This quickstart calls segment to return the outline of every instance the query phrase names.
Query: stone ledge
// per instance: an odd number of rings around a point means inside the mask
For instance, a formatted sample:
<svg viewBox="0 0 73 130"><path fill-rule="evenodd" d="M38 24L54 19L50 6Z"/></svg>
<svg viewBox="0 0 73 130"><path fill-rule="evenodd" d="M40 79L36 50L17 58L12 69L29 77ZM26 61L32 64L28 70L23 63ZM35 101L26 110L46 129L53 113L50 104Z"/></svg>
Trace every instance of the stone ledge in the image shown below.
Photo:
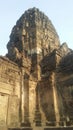
<svg viewBox="0 0 73 130"><path fill-rule="evenodd" d="M44 130L73 130L73 127L56 127L58 128L54 127L50 127L52 128L44 128Z"/></svg>
<svg viewBox="0 0 73 130"><path fill-rule="evenodd" d="M23 127L19 128L8 128L8 130L32 130L32 128L30 127Z"/></svg>
<svg viewBox="0 0 73 130"><path fill-rule="evenodd" d="M36 127L32 128L28 127L14 128L10 128L7 130L73 130L73 127L52 127L44 128L43 126L41 127Z"/></svg>

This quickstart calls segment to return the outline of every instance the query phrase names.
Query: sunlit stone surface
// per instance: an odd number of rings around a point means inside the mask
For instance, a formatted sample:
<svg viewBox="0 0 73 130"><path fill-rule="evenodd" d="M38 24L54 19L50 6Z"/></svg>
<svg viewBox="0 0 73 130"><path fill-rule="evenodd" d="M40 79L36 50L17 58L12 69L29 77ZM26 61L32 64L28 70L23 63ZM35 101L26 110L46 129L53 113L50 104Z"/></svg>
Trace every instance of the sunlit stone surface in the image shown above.
<svg viewBox="0 0 73 130"><path fill-rule="evenodd" d="M7 44L8 53L4 57L0 56L0 130L8 130L6 129L13 130L50 130L54 129L55 130L59 130L63 129L72 130L73 122L73 50L69 49L66 43L60 44L59 37L54 27L48 17L43 13L36 8L33 8L26 11L25 12L16 23L16 24L13 28L11 33L9 42Z"/></svg>

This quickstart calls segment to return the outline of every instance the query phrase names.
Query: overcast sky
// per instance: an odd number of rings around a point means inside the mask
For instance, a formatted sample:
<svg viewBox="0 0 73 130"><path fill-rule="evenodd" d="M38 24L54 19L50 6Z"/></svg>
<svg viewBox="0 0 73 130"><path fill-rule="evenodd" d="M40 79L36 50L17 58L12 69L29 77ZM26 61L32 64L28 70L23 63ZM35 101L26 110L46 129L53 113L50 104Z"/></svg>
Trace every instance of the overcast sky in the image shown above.
<svg viewBox="0 0 73 130"><path fill-rule="evenodd" d="M73 0L1 0L0 3L0 55L5 55L7 52L6 45L9 40L9 36L13 27L16 23L16 22L25 11L26 10L29 8L36 7L38 8L47 15L52 22L56 29L60 39L61 43L66 42L67 42L68 46L73 49Z"/></svg>

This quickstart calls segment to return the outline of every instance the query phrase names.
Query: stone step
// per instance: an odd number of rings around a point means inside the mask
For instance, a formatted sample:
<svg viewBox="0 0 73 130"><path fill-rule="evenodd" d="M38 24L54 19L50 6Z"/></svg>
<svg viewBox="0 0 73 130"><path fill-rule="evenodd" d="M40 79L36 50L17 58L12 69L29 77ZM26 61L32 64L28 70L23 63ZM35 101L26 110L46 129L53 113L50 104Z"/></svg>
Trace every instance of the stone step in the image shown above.
<svg viewBox="0 0 73 130"><path fill-rule="evenodd" d="M30 127L23 127L19 128L10 128L7 130L32 130L32 128Z"/></svg>
<svg viewBox="0 0 73 130"><path fill-rule="evenodd" d="M73 127L51 127L49 128L44 128L44 130L73 130Z"/></svg>
<svg viewBox="0 0 73 130"><path fill-rule="evenodd" d="M44 128L42 127L33 127L33 130L44 130Z"/></svg>
<svg viewBox="0 0 73 130"><path fill-rule="evenodd" d="M7 130L73 130L73 127L46 127L48 128L42 127L32 127L34 128L28 127L22 127L20 128L10 128Z"/></svg>
<svg viewBox="0 0 73 130"><path fill-rule="evenodd" d="M42 127L36 127L30 128L27 127L23 128L10 128L7 130L44 130L44 128Z"/></svg>

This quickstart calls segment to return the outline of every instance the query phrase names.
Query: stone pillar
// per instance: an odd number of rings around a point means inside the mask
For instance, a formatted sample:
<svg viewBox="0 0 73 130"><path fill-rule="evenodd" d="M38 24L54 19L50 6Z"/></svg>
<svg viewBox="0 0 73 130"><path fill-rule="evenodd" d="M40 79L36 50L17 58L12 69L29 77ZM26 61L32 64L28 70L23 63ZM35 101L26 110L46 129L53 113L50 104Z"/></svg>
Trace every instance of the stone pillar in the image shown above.
<svg viewBox="0 0 73 130"><path fill-rule="evenodd" d="M21 126L24 122L24 70L25 69L21 68Z"/></svg>
<svg viewBox="0 0 73 130"><path fill-rule="evenodd" d="M24 126L30 126L29 115L29 79L24 79Z"/></svg>
<svg viewBox="0 0 73 130"><path fill-rule="evenodd" d="M56 121L56 126L59 126L60 118L59 111L57 98L57 94L55 82L55 73L53 71L51 74L52 82L53 94L54 104L54 108Z"/></svg>
<svg viewBox="0 0 73 130"><path fill-rule="evenodd" d="M35 122L36 126L41 126L41 115L39 105L39 95L38 91L39 93L38 89L38 85L36 88L36 104L35 117Z"/></svg>
<svg viewBox="0 0 73 130"><path fill-rule="evenodd" d="M24 126L30 126L30 122L29 122L29 80L28 79L25 79L25 76L24 76L24 70L22 70L22 81L21 82L22 84L21 85L22 85L22 92L21 92L22 94L21 94L21 112L22 112L22 120L21 120L21 125L23 128ZM25 75L27 75L25 74ZM27 76L26 77L27 77Z"/></svg>
<svg viewBox="0 0 73 130"><path fill-rule="evenodd" d="M21 38L23 50L22 49L22 53L21 66L21 125L25 124L24 123L24 31L22 27L22 29Z"/></svg>

